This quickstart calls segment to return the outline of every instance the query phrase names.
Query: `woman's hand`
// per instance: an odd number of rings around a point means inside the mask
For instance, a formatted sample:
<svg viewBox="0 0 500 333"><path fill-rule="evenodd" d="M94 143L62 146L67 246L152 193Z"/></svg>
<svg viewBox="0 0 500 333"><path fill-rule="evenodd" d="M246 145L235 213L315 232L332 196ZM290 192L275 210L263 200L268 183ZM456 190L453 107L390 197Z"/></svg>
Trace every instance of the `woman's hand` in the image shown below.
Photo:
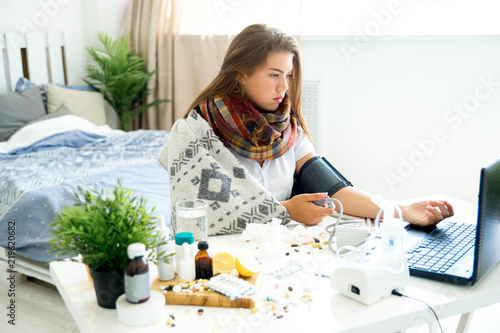
<svg viewBox="0 0 500 333"><path fill-rule="evenodd" d="M413 203L407 206L402 206L402 213L405 221L415 225L422 226L427 226L434 225L446 218L454 215L454 211L452 205L446 201L429 200L431 201L421 201Z"/></svg>
<svg viewBox="0 0 500 333"><path fill-rule="evenodd" d="M330 208L326 204L322 207L315 205L312 201L320 200L324 199L328 196L327 193L316 193L312 194L303 194L297 195L288 200L281 203L287 210L292 220L303 223L307 225L314 225L320 223L323 219L325 217L334 213L334 209Z"/></svg>

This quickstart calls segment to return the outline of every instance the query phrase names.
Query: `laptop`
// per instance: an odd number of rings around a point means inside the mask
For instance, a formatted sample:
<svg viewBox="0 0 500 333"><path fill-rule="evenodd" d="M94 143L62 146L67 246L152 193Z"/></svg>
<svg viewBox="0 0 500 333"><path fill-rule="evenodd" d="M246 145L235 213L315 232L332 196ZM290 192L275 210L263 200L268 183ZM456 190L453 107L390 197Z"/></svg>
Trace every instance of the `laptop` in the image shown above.
<svg viewBox="0 0 500 333"><path fill-rule="evenodd" d="M406 251L406 257L410 271L410 275L461 285L473 285L492 270L500 260L500 159L481 168L477 223L473 224L453 221L451 217L438 224L436 228L416 244Z"/></svg>

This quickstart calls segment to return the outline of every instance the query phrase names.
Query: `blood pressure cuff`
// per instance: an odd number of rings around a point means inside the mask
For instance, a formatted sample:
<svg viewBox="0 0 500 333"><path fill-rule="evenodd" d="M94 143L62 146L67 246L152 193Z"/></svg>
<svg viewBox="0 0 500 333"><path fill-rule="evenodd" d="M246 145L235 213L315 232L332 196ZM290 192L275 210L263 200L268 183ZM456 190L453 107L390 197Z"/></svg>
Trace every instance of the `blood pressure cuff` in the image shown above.
<svg viewBox="0 0 500 333"><path fill-rule="evenodd" d="M323 157L315 156L308 160L301 168L295 180L292 192L292 196L298 194L327 192L329 197L331 196L342 188L353 185L340 172Z"/></svg>

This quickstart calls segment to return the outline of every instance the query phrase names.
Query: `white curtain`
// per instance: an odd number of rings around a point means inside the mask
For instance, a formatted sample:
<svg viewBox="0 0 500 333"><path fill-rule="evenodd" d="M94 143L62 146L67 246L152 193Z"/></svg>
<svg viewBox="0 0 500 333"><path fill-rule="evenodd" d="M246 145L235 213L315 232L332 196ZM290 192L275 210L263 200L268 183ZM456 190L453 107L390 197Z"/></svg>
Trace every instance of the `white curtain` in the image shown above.
<svg viewBox="0 0 500 333"><path fill-rule="evenodd" d="M148 88L151 92L147 100L148 103L160 99L168 99L172 101L173 89L172 79L173 63L172 52L173 36L175 17L171 15L175 1L171 0L130 0L127 13L126 26L126 32L130 34L131 43L134 50L144 58L146 65L147 71L157 70L156 75L148 82ZM173 105L171 101L148 109L139 116L134 125L135 128L154 129L163 129L167 130L171 127L173 119L172 116Z"/></svg>
<svg viewBox="0 0 500 333"><path fill-rule="evenodd" d="M301 34L303 9L303 0L184 0L182 3L182 17L179 27L179 34L203 35L207 36L216 35L234 35L250 24L259 23L267 24L281 29L287 33L296 35Z"/></svg>
<svg viewBox="0 0 500 333"><path fill-rule="evenodd" d="M151 109L141 116L135 127L169 129L174 121L182 116L197 94L215 77L232 37L251 23L264 23L281 29L286 33L297 36L312 35L328 35L345 36L354 42L367 36L396 35L494 33L500 33L500 26L496 18L492 0L480 0L473 2L466 0L445 0L438 2L428 2L373 0L223 0L130 0L126 27L130 31L135 50L146 59L148 70L158 69L158 73L150 83L151 94L149 101L166 97L172 101ZM466 14L470 14L467 20L462 19Z"/></svg>
<svg viewBox="0 0 500 333"><path fill-rule="evenodd" d="M127 15L126 30L129 31L134 49L145 59L148 72L157 68L157 75L148 83L151 91L148 102L158 99L169 99L170 103L165 103L145 111L135 123L135 128L169 130L175 121L184 115L188 107L196 96L217 74L228 46L233 36L247 26L254 23L264 23L280 28L290 34L299 31L301 0L254 1L230 0L130 0Z"/></svg>

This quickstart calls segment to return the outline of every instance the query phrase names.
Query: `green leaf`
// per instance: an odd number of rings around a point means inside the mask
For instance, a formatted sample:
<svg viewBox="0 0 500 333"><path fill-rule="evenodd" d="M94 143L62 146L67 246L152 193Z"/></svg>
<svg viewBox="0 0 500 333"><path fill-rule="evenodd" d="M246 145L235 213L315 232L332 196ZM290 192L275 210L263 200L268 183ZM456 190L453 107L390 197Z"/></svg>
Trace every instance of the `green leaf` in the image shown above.
<svg viewBox="0 0 500 333"><path fill-rule="evenodd" d="M132 190L124 188L119 178L115 187L111 189L98 189L96 184L92 190L89 186L82 187L78 186L74 195L78 202L70 208L65 208L56 214L53 222L51 222L49 231L52 238L48 241L54 253L73 256L82 255L85 263L96 269L102 266L109 267L123 268L127 258L127 246L134 242L144 243L149 251L156 248L156 240L153 233L156 227L156 217L152 216L153 209L148 208L146 197L139 198L134 195ZM151 260L157 260L154 255Z"/></svg>
<svg viewBox="0 0 500 333"><path fill-rule="evenodd" d="M143 58L130 49L129 33L124 39L119 38L114 39L102 32L97 33L98 43L94 46L87 48L89 54L94 63L86 66L87 74L83 80L97 91L100 92L117 113L122 123L123 129L130 129L131 124L137 116L145 110L153 106L163 103L168 102L168 100L158 100L146 105L143 104L150 92L147 88L147 83L156 72L156 70L147 73Z"/></svg>

